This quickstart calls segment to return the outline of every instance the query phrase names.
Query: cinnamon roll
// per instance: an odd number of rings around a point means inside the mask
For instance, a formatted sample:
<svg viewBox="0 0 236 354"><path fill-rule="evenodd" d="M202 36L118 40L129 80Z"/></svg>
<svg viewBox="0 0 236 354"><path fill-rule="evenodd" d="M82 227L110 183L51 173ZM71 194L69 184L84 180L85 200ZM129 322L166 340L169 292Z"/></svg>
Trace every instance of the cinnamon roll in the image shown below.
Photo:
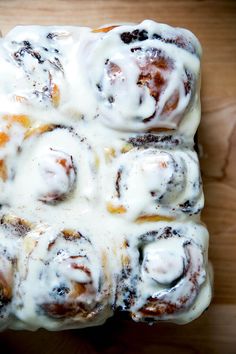
<svg viewBox="0 0 236 354"><path fill-rule="evenodd" d="M12 30L5 38L0 49L0 71L2 79L0 85L0 97L4 94L4 98L11 101L13 106L15 103L19 109L24 110L34 107L40 109L44 108L49 109L57 108L60 105L68 86L65 80L65 72L64 67L67 61L65 53L73 40L74 33L55 27L51 27L43 29L37 26L33 26L26 32L23 27L19 26Z"/></svg>
<svg viewBox="0 0 236 354"><path fill-rule="evenodd" d="M14 180L15 170L15 160L22 145L26 131L30 128L31 122L29 117L25 115L19 114L10 115L6 114L2 114L0 117L0 193L0 205L8 204L8 199L10 188L10 181Z"/></svg>
<svg viewBox="0 0 236 354"><path fill-rule="evenodd" d="M22 323L18 322L18 326L26 327L35 329L41 327L53 330L54 329L76 328L86 325L92 325L101 323L112 313L110 304L111 294L110 284L106 280L105 273L110 270L101 267L102 262L99 255L94 248L90 240L78 231L74 230L64 230L58 231L50 227L40 225L27 234L23 241L22 254L18 264L17 281L15 295L15 315ZM32 287L32 284L38 285Z"/></svg>
<svg viewBox="0 0 236 354"><path fill-rule="evenodd" d="M208 235L206 230L202 225L187 224L170 224L167 226L162 226L157 230L151 230L140 236L137 244L133 245L138 251L135 258L133 254L129 264L130 276L125 278L124 282L125 286L129 291L123 299L118 304L125 310L130 312L132 317L136 321L144 321L153 323L158 320L169 320L180 323L186 322L185 315L187 311L190 318L199 315L202 310L200 303L200 298L207 308L210 298L209 284L206 283L207 273L207 262L206 245L208 241Z"/></svg>
<svg viewBox="0 0 236 354"><path fill-rule="evenodd" d="M61 126L53 125L37 127L30 130L22 145L15 162L14 171L14 179L9 184L8 203L14 208L21 209L23 204L31 221L37 221L39 215L49 221L52 214L60 212L56 206L58 204L63 216L63 210L77 207L77 212L80 208L85 208L89 201L91 202L96 199L97 191L96 185L97 173L96 155L92 148L84 137L80 137L73 129ZM31 184L25 184L25 179L27 174ZM33 202L36 206L36 210L31 208ZM77 206L80 199L81 206ZM50 208L50 216L48 213Z"/></svg>
<svg viewBox="0 0 236 354"><path fill-rule="evenodd" d="M88 73L90 82L97 97L101 119L112 128L117 128L122 130L139 131L156 129L161 130L176 130L185 117L198 96L198 79L200 66L199 57L201 53L200 45L195 37L187 31L180 29L174 30L168 26L156 24L151 21L144 21L138 26L118 26L106 32L99 31L100 40L94 41L93 45L88 46L87 60L89 69Z"/></svg>
<svg viewBox="0 0 236 354"><path fill-rule="evenodd" d="M196 153L182 150L166 151L152 148L140 149L135 148L121 155L114 161L113 165L109 164L109 180L111 184L109 189L107 185L104 188L108 202L108 211L111 213L117 213L122 210L122 217L126 217L137 222L168 220L172 220L177 217L182 218L196 214L200 212L203 206L203 198L201 178Z"/></svg>
<svg viewBox="0 0 236 354"><path fill-rule="evenodd" d="M19 257L19 251L21 244L21 239L30 229L30 224L24 220L10 215L3 215L0 221L0 330L4 329L11 325L14 317L13 305L12 304L14 301L14 286L17 264Z"/></svg>

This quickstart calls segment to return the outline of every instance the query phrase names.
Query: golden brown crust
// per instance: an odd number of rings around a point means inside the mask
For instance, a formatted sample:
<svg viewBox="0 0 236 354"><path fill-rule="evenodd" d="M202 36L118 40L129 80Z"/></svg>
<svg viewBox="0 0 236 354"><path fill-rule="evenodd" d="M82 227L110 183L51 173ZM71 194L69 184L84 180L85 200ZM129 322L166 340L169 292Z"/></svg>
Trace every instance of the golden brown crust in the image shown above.
<svg viewBox="0 0 236 354"><path fill-rule="evenodd" d="M111 25L111 26L99 28L97 29L93 29L92 32L94 33L98 33L103 32L101 33L106 33L110 31L115 28L119 27L121 25Z"/></svg>

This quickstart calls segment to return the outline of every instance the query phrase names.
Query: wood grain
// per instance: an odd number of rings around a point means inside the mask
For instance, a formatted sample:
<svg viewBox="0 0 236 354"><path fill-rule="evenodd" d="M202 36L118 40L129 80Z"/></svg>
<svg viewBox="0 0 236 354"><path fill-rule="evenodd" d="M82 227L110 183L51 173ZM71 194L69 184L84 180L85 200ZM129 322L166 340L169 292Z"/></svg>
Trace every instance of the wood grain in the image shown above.
<svg viewBox="0 0 236 354"><path fill-rule="evenodd" d="M186 326L163 324L153 327L133 323L121 318L111 319L103 327L59 333L49 333L45 331L34 333L21 332L21 333L6 332L0 335L0 353L36 353L110 353L174 353L178 354L215 353L236 354L236 348L236 171L236 1L193 1L111 0L101 1L81 0L22 1L16 0L0 1L0 28L4 34L17 24L66 24L96 26L106 23L140 21L145 18L150 18L177 26L186 27L193 31L201 41L204 51L202 73L202 120L199 132L199 138L201 146L201 163L206 201L203 217L210 231L210 255L215 271L215 295L211 307L201 318Z"/></svg>
<svg viewBox="0 0 236 354"><path fill-rule="evenodd" d="M134 323L128 320L117 318L110 318L105 325L95 328L91 328L61 332L49 332L42 330L35 332L14 332L8 331L0 335L1 344L1 348L5 348L3 354L42 354L40 353L53 354L67 353L76 354L93 354L97 353L108 354L154 354L158 353L173 354L235 354L236 342L235 343L236 329L233 325L236 321L236 307L233 305L214 305L197 320L185 326L179 326L167 323L154 326L147 326L146 324Z"/></svg>

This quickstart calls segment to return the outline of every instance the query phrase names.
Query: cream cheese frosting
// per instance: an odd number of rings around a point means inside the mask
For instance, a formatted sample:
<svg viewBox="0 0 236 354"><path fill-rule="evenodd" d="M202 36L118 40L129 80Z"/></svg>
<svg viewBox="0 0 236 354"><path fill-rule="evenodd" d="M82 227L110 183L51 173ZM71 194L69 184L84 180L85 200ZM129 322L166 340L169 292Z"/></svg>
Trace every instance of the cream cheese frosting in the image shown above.
<svg viewBox="0 0 236 354"><path fill-rule="evenodd" d="M208 232L199 218L204 202L199 164L193 141L200 119L200 67L201 47L195 36L189 31L146 20L139 24L103 27L96 29L64 26L18 26L0 40L0 203L1 207L0 244L0 329L10 328L35 330L42 327L51 330L86 327L101 324L118 309L129 313L134 320L153 323L159 320L186 323L199 316L209 304L211 297L211 284L208 267Z"/></svg>

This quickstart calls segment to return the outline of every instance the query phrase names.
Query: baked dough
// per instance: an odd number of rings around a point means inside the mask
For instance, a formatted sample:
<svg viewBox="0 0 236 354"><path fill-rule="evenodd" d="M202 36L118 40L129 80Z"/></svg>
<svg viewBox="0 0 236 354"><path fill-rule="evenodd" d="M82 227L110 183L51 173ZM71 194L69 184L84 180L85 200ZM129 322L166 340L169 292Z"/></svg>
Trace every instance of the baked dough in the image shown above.
<svg viewBox="0 0 236 354"><path fill-rule="evenodd" d="M211 297L211 286L208 263L208 231L199 218L204 202L198 157L194 149L194 138L200 119L200 67L201 47L195 36L189 31L146 20L139 24L103 27L96 29L77 27L62 27L18 26L0 40L0 218L0 328L61 330L101 324L117 310L126 311L136 321L155 322L159 320L186 323L200 315L209 304Z"/></svg>

